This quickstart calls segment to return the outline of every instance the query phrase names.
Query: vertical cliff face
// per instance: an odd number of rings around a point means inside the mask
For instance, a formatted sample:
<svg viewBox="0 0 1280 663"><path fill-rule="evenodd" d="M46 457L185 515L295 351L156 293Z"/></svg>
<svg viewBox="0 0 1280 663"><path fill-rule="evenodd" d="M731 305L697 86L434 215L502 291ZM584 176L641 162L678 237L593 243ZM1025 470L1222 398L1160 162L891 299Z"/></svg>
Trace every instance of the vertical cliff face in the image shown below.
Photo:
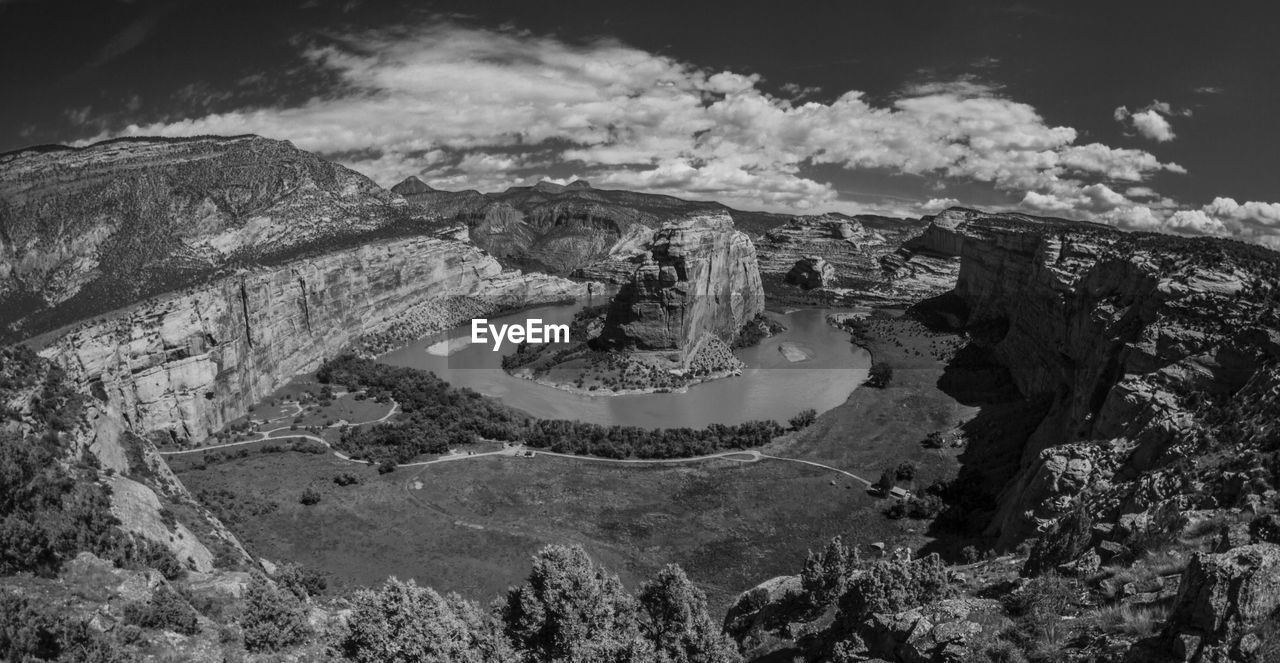
<svg viewBox="0 0 1280 663"><path fill-rule="evenodd" d="M763 310L764 298L755 249L749 237L734 228L732 219L725 215L707 215L687 218L668 223L655 232L647 253L639 256L630 280L617 295L607 317L602 339L617 346L645 349L690 349L703 335L710 334L726 341L732 340L745 322Z"/></svg>
<svg viewBox="0 0 1280 663"><path fill-rule="evenodd" d="M917 242L917 248L962 256L955 293L966 309L963 322L974 338L1007 368L1021 394L1049 401L1048 413L1023 447L1020 469L1002 495L990 532L1011 543L1049 524L1085 490L1108 493L1112 517L1124 508L1137 509L1148 482L1141 475L1162 472L1187 455L1197 430L1203 427L1197 404L1204 399L1224 399L1237 392L1264 367L1280 358L1280 324L1274 307L1280 255L1260 248L1213 240L1124 233L1093 224L956 210L942 214ZM1173 490L1194 501L1188 485Z"/></svg>
<svg viewBox="0 0 1280 663"><path fill-rule="evenodd" d="M141 304L57 338L40 353L66 367L74 378L103 392L130 430L143 434L157 431L198 442L299 373L310 371L363 335L380 331L405 309L436 299L470 294L500 303L507 291L530 302L574 297L585 286L552 277L507 278L498 262L470 245L442 239L420 237L376 242L361 247L225 278L206 286ZM440 319L437 329L459 321Z"/></svg>

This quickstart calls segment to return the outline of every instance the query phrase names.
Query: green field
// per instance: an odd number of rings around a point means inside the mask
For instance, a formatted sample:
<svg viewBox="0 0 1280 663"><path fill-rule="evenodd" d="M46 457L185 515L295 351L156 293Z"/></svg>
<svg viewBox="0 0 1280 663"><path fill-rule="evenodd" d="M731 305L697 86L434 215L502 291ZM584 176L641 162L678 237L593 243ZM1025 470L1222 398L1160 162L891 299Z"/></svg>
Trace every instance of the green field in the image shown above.
<svg viewBox="0 0 1280 663"><path fill-rule="evenodd" d="M370 584L391 574L486 601L525 575L530 554L547 543L577 542L632 586L665 563L677 562L706 589L714 606L722 610L741 591L771 577L797 572L808 549L819 547L837 533L858 544L926 545L925 523L883 517L884 501L869 495L860 483L821 468L769 460L748 464L719 460L676 466L615 465L539 454L533 458L487 457L399 470L387 475L325 455L286 452L252 455L195 469L200 466L175 467L190 490L223 489L280 504L276 511L247 520L236 531L255 553L273 561L294 560L329 572L337 584ZM877 359L896 366L889 389L859 388L845 404L821 416L809 429L774 442L765 453L824 462L874 481L882 469L910 459L920 467L918 485L955 474L957 450L926 450L918 443L931 431L949 428L973 413L936 388L942 365L929 351L953 337L933 335L911 321L877 323L870 345ZM340 488L332 478L343 471L360 475L363 483ZM308 486L320 493L320 503L304 507L298 498Z"/></svg>

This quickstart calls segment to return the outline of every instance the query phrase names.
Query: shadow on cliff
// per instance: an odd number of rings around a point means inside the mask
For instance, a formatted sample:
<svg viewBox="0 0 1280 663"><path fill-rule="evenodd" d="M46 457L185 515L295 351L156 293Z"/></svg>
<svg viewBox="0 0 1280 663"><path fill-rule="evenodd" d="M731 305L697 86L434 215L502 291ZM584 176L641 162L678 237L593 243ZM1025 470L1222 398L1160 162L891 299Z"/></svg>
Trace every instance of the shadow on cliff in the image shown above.
<svg viewBox="0 0 1280 663"><path fill-rule="evenodd" d="M994 539L981 536L997 509L997 498L1018 471L1025 442L1047 414L1051 400L1046 398L1026 398L1018 391L1007 369L994 359L989 348L1005 336L1007 326L998 321L975 327L967 325L968 312L962 301L951 292L919 303L911 308L910 314L933 330L967 334L969 341L948 362L937 384L938 388L964 405L978 408L978 413L943 442L962 444L963 450L957 458L960 466L956 479L943 486L931 487L930 492L940 497L945 509L931 524L928 533L934 539L920 554L938 553L951 562L963 561L962 549L971 545L981 552L994 546Z"/></svg>

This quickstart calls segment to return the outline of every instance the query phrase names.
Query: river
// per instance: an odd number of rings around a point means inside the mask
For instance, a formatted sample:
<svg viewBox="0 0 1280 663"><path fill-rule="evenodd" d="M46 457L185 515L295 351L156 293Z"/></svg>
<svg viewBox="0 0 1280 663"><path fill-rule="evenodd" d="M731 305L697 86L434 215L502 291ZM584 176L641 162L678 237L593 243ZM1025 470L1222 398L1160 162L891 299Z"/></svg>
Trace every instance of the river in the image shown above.
<svg viewBox="0 0 1280 663"><path fill-rule="evenodd" d="M602 424L632 425L648 428L690 427L700 428L712 423L735 424L750 420L772 419L783 422L804 409L813 408L820 413L841 404L865 378L871 361L869 353L850 342L849 334L827 325L824 317L835 309L803 309L784 313L767 313L788 327L787 331L763 341L757 346L734 352L747 366L742 375L695 385L685 393L664 393L606 396L578 394L512 376L501 368L501 357L516 350L509 344L494 352L487 346L470 344L470 324L430 336L379 357L382 362L432 371L455 386L468 387L536 417L551 419L573 419ZM516 323L537 318L548 324L568 323L583 304L538 307L491 319L493 325Z"/></svg>

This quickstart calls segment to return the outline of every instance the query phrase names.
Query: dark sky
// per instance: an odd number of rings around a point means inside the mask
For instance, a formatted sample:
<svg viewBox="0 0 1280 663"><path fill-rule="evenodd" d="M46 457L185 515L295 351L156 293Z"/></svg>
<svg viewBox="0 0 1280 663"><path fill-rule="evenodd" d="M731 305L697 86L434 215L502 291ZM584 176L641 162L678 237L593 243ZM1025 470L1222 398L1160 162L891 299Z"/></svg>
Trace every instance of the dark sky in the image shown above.
<svg viewBox="0 0 1280 663"><path fill-rule="evenodd" d="M1280 16L1273 3L1137 2L634 2L273 2L0 0L0 152L40 143L85 141L129 133L263 132L341 160L386 184L413 173L440 186L492 188L537 177L588 176L595 184L725 199L746 208L917 211L952 201L1100 219L1131 227L1237 235L1272 244L1280 216L1274 161L1280 153L1280 57L1272 36ZM748 77L746 86L707 80L720 71ZM851 106L838 101L853 90L862 93Z"/></svg>

